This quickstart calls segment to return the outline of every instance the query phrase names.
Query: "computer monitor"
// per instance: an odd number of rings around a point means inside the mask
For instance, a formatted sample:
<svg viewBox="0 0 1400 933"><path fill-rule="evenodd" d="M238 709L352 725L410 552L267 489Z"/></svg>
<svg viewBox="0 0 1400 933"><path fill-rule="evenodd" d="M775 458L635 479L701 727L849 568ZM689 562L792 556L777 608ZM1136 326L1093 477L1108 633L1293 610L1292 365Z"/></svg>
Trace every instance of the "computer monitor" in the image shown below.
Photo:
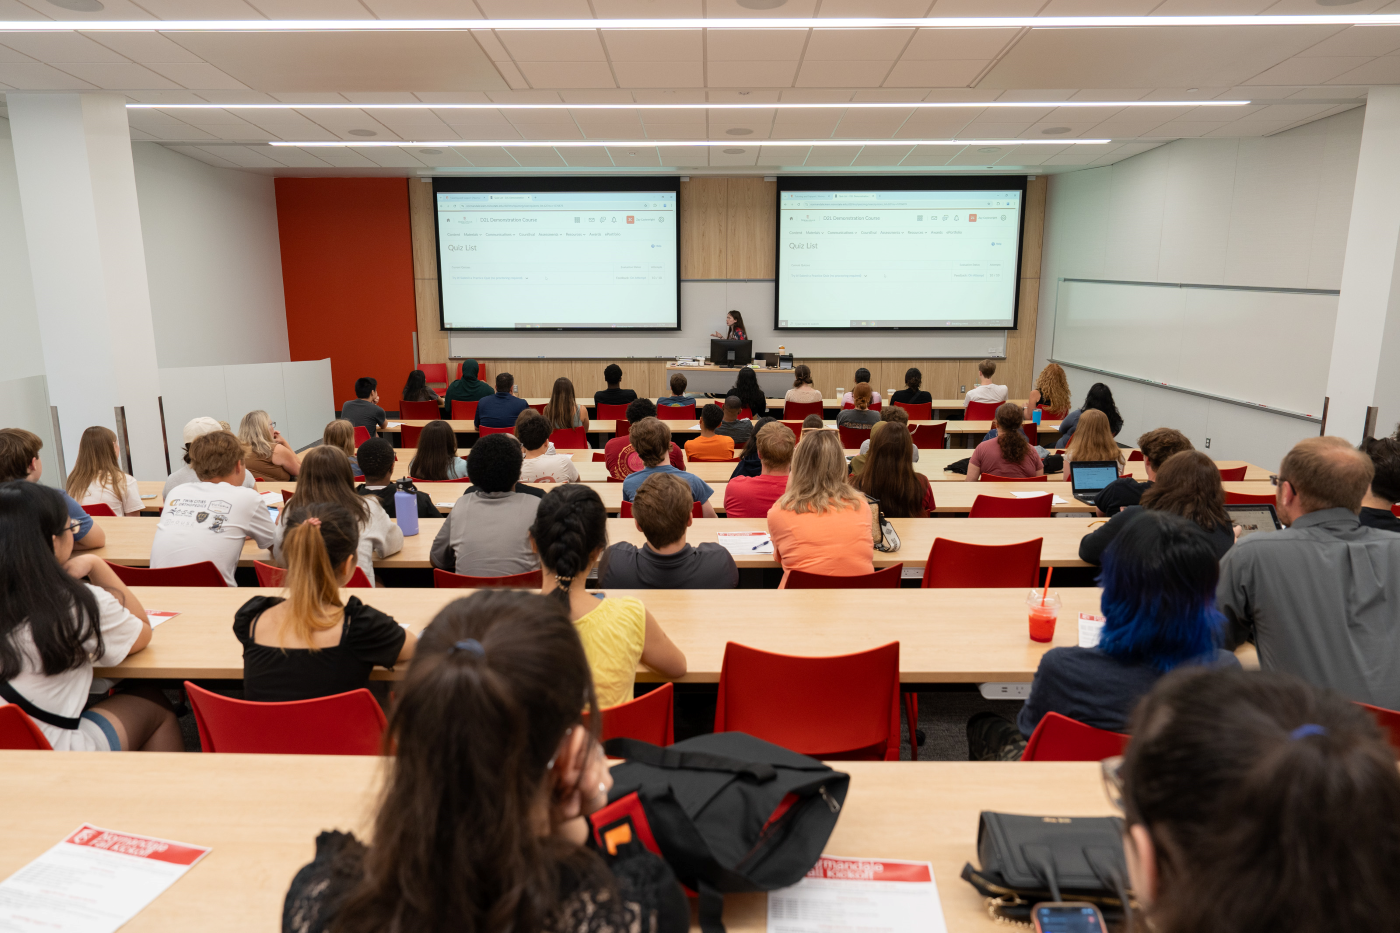
<svg viewBox="0 0 1400 933"><path fill-rule="evenodd" d="M713 365L722 366L738 367L747 365L752 362L752 340L712 339L711 344L710 358Z"/></svg>

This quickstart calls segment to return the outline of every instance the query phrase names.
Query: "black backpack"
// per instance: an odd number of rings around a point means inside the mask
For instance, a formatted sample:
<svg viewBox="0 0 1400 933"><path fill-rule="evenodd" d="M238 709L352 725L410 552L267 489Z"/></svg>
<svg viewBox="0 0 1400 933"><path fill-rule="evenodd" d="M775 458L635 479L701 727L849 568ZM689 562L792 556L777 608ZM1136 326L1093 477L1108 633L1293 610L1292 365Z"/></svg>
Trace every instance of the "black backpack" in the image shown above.
<svg viewBox="0 0 1400 933"><path fill-rule="evenodd" d="M631 739L613 739L604 745L609 756L628 759L611 770L614 783L607 806L590 816L595 844L608 853L635 840L665 859L680 882L699 897L699 917L703 933L723 933L722 913L724 893L769 891L798 883L816 864L838 819L851 779L820 762L741 732L704 734L664 748Z"/></svg>

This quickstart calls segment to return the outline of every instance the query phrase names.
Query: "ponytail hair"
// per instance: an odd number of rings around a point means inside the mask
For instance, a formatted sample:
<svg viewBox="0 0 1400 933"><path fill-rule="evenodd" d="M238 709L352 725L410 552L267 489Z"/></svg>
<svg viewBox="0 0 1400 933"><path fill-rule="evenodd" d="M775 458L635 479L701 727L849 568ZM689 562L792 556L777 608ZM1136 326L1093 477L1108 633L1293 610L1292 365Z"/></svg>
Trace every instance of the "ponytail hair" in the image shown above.
<svg viewBox="0 0 1400 933"><path fill-rule="evenodd" d="M607 546L607 514L598 493L585 484L568 484L552 491L541 500L530 532L543 567L555 575L558 585L552 595L567 606L569 602L569 590L574 579L587 572L593 555Z"/></svg>
<svg viewBox="0 0 1400 933"><path fill-rule="evenodd" d="M330 608L341 609L340 582L335 570L358 551L359 524L344 507L328 503L317 503L289 510L281 550L287 566L285 581L291 618L291 629L296 638L316 650L312 642L315 633L339 623L339 612L331 613Z"/></svg>

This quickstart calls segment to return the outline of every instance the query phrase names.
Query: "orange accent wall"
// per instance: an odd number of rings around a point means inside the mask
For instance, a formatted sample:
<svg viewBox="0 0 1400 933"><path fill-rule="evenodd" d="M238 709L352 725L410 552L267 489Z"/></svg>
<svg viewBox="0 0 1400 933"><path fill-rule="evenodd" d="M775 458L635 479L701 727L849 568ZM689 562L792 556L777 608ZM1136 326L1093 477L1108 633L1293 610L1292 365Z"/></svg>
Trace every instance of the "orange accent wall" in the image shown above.
<svg viewBox="0 0 1400 933"><path fill-rule="evenodd" d="M337 407L354 396L354 381L361 376L376 377L383 407L395 411L403 383L413 367L412 337L416 323L407 178L276 178L275 186L290 356L293 361L331 358L333 386Z"/></svg>

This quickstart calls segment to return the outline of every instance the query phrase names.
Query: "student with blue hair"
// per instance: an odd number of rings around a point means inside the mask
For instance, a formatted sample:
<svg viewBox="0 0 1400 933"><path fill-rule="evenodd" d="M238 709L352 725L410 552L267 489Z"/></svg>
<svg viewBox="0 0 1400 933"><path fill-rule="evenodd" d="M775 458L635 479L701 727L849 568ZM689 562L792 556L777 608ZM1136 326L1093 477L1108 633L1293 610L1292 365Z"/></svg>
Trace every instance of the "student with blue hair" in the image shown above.
<svg viewBox="0 0 1400 933"><path fill-rule="evenodd" d="M1098 646L1053 648L1042 657L1028 697L1014 724L994 713L978 713L967 723L970 760L1018 760L1027 740L1046 713L1055 712L1096 728L1125 732L1135 705L1164 674L1192 664L1239 668L1235 656L1218 648L1225 619L1214 601L1220 568L1211 540L1193 521L1163 511L1144 511L1124 527L1103 555L1101 611L1105 619Z"/></svg>

